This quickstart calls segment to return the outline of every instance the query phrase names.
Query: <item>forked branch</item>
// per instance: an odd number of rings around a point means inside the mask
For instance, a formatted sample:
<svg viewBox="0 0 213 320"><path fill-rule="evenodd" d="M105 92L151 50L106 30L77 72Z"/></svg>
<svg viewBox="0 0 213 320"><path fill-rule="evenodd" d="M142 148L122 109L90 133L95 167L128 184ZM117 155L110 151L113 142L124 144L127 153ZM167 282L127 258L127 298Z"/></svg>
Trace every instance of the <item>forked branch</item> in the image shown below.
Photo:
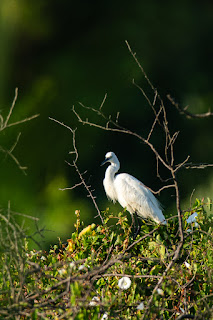
<svg viewBox="0 0 213 320"><path fill-rule="evenodd" d="M38 114L34 115L21 120L9 123L18 97L18 88L16 88L15 91L15 95L12 103L8 113L5 119L4 118L0 113L0 132L12 126L15 126L29 121L38 117L40 115ZM0 151L6 154L6 156L8 155L17 165L19 169L23 171L24 174L26 174L26 171L27 167L21 165L19 161L15 156L13 152L18 142L21 135L21 133L19 133L14 143L10 149L8 150L0 146Z"/></svg>
<svg viewBox="0 0 213 320"><path fill-rule="evenodd" d="M78 156L79 158L78 151L76 145L76 130L78 129L73 129L69 126L53 118L49 117L49 119L59 124L67 129L71 131L73 139L72 138L72 142L74 150L69 152L69 154L74 154L74 159L72 163L72 164L67 161L66 162L68 165L74 167L80 179L80 182L71 187L64 188L59 190L63 191L66 190L70 190L82 185L83 185L86 190L88 194L88 197L90 197L98 213L99 218L100 217L102 224L104 224L104 221L101 215L101 213L98 207L97 203L95 199L96 198L93 194L93 190L91 190L91 186L88 185L85 180L82 173L80 171L77 164Z"/></svg>

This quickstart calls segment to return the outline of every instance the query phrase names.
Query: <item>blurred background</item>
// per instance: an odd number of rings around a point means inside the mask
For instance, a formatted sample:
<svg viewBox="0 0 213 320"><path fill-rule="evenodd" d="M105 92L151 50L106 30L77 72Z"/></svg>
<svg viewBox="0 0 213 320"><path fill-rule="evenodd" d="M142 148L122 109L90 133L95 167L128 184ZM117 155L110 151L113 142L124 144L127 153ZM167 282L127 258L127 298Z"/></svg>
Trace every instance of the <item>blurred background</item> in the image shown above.
<svg viewBox="0 0 213 320"><path fill-rule="evenodd" d="M108 114L116 115L120 111L120 123L142 135L146 136L153 122L153 114L141 93L132 83L133 78L152 98L152 93L127 48L124 40L128 41L153 84L158 89L166 104L171 129L180 131L175 150L176 162L183 161L189 154L193 163L213 162L212 135L213 131L212 118L189 120L178 114L177 110L168 102L166 95L170 94L181 107L189 106L188 110L193 113L207 112L212 106L213 97L212 86L213 62L213 1L166 1L160 2L156 0L127 2L119 1L108 1L104 3L99 1L13 0L0 0L0 113L5 117L8 113L14 96L15 88L19 89L18 99L10 121L14 122L35 114L41 114L38 118L26 123L5 129L0 135L0 145L7 150L16 142L17 135L21 132L20 139L13 153L22 164L28 167L27 176L19 169L14 161L3 152L0 153L0 205L2 209L7 208L9 200L12 210L40 218L39 226L48 229L41 243L44 248L57 242L59 236L63 241L70 237L76 217L75 210L79 209L85 225L92 222L100 223L95 209L82 186L65 192L58 189L72 186L80 181L73 168L67 165L64 160L72 162L72 136L70 131L52 121L47 117L52 117L72 127L77 128L76 139L79 155L78 165L81 172L87 170L86 181L94 190L100 210L110 207L114 212L120 209L107 201L102 184L105 168L99 166L107 151L114 151L119 157L121 164L121 171L130 173L155 190L163 185L156 177L156 163L154 155L147 147L134 137L108 132L79 124L72 111L73 104L83 118L89 116L91 121L99 121L79 106L79 102L91 107L99 107L106 93L107 97L103 110ZM183 170L179 175L183 209L190 207L190 197L194 189L193 199L213 195L213 174L211 168L203 170ZM174 192L169 189L161 193L159 200L164 204L166 217L175 214L175 203ZM156 133L152 141L159 150L163 151L164 139ZM35 226L25 221L30 233L34 233Z"/></svg>

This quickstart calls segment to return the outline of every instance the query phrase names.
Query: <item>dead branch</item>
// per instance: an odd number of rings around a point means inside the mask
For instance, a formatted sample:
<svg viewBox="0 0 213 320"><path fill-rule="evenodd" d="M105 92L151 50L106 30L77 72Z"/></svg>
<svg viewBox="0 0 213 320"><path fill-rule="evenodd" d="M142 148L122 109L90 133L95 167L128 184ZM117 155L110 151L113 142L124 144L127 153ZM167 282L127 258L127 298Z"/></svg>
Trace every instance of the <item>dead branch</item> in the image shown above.
<svg viewBox="0 0 213 320"><path fill-rule="evenodd" d="M15 95L11 106L5 120L4 119L2 115L0 113L0 132L12 126L15 126L29 121L38 117L40 115L38 114L34 115L30 117L15 122L9 123L11 117L18 97L18 88L16 88L15 91ZM19 161L15 156L13 153L14 150L18 143L21 133L19 133L14 143L10 149L8 150L0 146L0 151L4 153L5 153L6 157L8 155L16 164L20 170L22 170L23 173L26 174L26 171L27 167L22 166Z"/></svg>
<svg viewBox="0 0 213 320"><path fill-rule="evenodd" d="M86 190L88 194L88 197L90 197L98 213L99 218L100 217L102 224L104 224L104 221L102 217L93 193L94 190L91 190L91 186L87 185L84 178L83 179L83 175L80 171L77 165L77 161L79 156L78 153L78 151L76 145L76 139L75 132L76 134L76 129L73 130L72 128L62 122L59 121L53 118L49 117L49 119L61 125L67 129L71 131L73 138L72 140L74 151L69 152L69 154L73 154L75 155L75 159L74 159L72 164L71 164L67 161L65 161L69 166L74 167L80 179L80 182L71 187L59 189L62 191L67 190L71 190L79 186L83 185ZM100 109L100 111L106 98L106 94L105 97L101 105Z"/></svg>
<svg viewBox="0 0 213 320"><path fill-rule="evenodd" d="M78 159L78 152L76 146L75 131L76 133L77 128L73 129L69 126L65 124L64 123L57 120L53 118L49 117L49 119L59 124L67 129L71 131L73 137L72 142L73 140L73 145L74 151L70 151L69 154L74 154L75 156L74 163L76 163Z"/></svg>
<svg viewBox="0 0 213 320"><path fill-rule="evenodd" d="M146 188L150 190L153 194L161 194L159 193L165 189L172 188L173 188L176 186L173 184L169 185L166 185L159 189L160 190L155 191L149 187L146 186Z"/></svg>
<svg viewBox="0 0 213 320"><path fill-rule="evenodd" d="M26 171L24 171L28 169L27 168L26 166L22 166L18 160L13 153L14 150L18 143L19 139L21 135L21 133L19 133L16 139L16 140L12 146L9 150L7 150L0 146L0 151L4 153L5 153L5 155L10 157L16 164L21 171L22 169L22 171L26 176Z"/></svg>
<svg viewBox="0 0 213 320"><path fill-rule="evenodd" d="M213 164L201 163L197 164L189 163L183 163L182 167L186 169L205 169L209 167L213 167Z"/></svg>
<svg viewBox="0 0 213 320"><path fill-rule="evenodd" d="M78 174L81 181L78 185L82 185L81 184L84 186L88 193L88 195L91 199L98 213L99 218L100 217L102 224L104 224L104 221L102 217L96 201L95 198L95 197L92 192L92 190L90 190L90 186L87 185L82 175L79 170L77 165L76 162L73 162L73 165L75 169ZM71 166L73 166L68 162L66 161L67 164ZM76 186L75 184L74 188Z"/></svg>
<svg viewBox="0 0 213 320"><path fill-rule="evenodd" d="M188 111L187 110L188 106L184 108L181 108L178 103L176 103L172 97L168 93L167 97L169 101L170 101L173 106L175 106L175 107L181 115L185 115L186 117L190 119L195 118L207 118L213 116L213 112L212 112L209 110L208 112L199 114L192 113Z"/></svg>
<svg viewBox="0 0 213 320"><path fill-rule="evenodd" d="M15 89L15 95L12 104L10 108L7 116L5 120L4 119L2 115L0 115L0 132L9 127L21 124L22 123L29 121L38 117L40 115L38 114L34 115L30 117L28 117L19 121L14 122L10 123L8 123L10 119L14 109L18 96L18 88Z"/></svg>

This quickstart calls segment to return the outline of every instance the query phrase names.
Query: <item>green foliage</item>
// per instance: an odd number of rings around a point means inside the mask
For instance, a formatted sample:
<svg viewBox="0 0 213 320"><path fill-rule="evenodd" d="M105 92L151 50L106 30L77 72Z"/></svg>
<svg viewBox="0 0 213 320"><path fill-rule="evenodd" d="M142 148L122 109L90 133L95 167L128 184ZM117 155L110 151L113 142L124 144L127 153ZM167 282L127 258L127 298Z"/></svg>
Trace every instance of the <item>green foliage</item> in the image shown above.
<svg viewBox="0 0 213 320"><path fill-rule="evenodd" d="M196 199L194 206L183 214L183 222L184 242L180 256L165 274L165 270L171 261L180 240L178 233L178 222L176 217L168 219L168 226L157 226L147 222L142 224L141 231L136 240L133 240L131 228L125 211L115 215L107 210L103 213L105 224L99 226L94 224L84 227L80 219L80 211L76 210L77 219L75 225L76 230L64 245L59 239L59 244L52 247L48 252L32 250L28 250L25 238L18 244L20 265L8 255L8 250L2 251L1 260L0 302L0 314L8 319L43 319L103 319L107 317L111 319L159 319L176 319L181 313L186 313L196 316L196 319L211 319L213 296L212 288L213 262L213 249L212 214L207 214L206 209L210 207L211 200L203 201ZM186 221L193 212L197 212L197 219L190 224ZM124 277L128 277L125 288L118 281ZM18 230L13 229L13 234L18 234ZM160 285L156 286L162 276L162 281ZM1 225L6 221L1 217ZM15 243L15 238L9 244Z"/></svg>

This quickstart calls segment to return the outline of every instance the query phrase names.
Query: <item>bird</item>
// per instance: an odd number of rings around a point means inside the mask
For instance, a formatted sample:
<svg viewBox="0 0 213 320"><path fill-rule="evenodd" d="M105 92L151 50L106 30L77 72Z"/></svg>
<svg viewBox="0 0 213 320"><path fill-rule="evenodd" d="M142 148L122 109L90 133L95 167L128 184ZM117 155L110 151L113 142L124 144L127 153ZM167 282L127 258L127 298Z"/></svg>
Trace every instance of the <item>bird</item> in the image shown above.
<svg viewBox="0 0 213 320"><path fill-rule="evenodd" d="M108 199L115 203L116 201L131 214L132 218L132 222L134 229L134 238L136 238L140 230L140 225L138 219L138 217L145 219L150 219L159 224L167 224L166 220L162 212L162 207L160 203L149 189L140 181L136 178L131 175L126 173L122 173L116 174L120 168L120 163L117 157L114 152L107 152L105 156L105 160L100 164L103 165L109 162L110 164L107 168L105 173L105 177L103 181L104 188ZM135 216L138 225L137 227L135 223L134 216Z"/></svg>

